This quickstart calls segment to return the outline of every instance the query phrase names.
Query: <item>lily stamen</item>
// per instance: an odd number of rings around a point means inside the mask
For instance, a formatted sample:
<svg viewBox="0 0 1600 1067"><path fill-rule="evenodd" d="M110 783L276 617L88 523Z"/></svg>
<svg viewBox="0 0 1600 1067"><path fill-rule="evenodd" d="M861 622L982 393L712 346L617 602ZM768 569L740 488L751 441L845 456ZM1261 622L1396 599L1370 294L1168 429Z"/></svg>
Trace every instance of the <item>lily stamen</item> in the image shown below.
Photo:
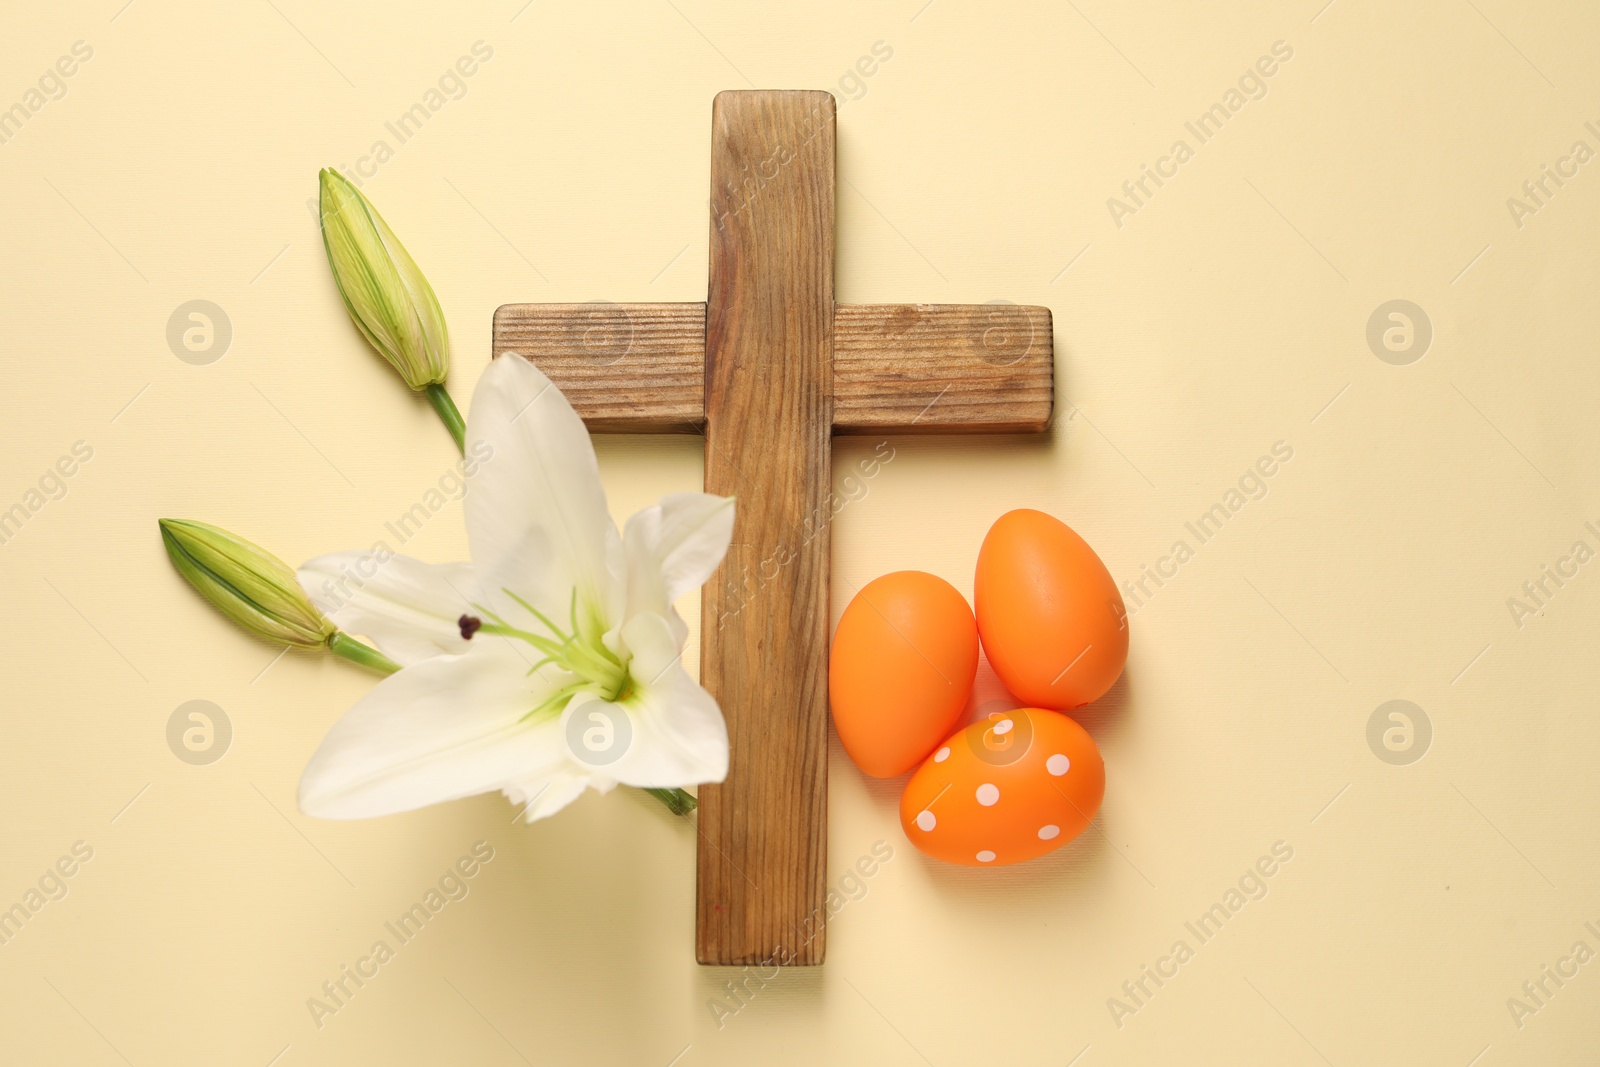
<svg viewBox="0 0 1600 1067"><path fill-rule="evenodd" d="M528 713L529 718L563 707L570 698L582 692L591 692L606 702L613 702L632 690L626 664L600 641L589 639L578 626L576 589L569 610L573 630L565 632L547 616L521 597L506 588L503 593L528 612L554 636L547 637L511 625L498 615L476 603L472 606L494 621L487 624L478 616L464 614L457 620L463 640L470 640L478 632L521 640L543 653L544 657L530 669L530 674L546 665L553 665L581 680L563 686Z"/></svg>

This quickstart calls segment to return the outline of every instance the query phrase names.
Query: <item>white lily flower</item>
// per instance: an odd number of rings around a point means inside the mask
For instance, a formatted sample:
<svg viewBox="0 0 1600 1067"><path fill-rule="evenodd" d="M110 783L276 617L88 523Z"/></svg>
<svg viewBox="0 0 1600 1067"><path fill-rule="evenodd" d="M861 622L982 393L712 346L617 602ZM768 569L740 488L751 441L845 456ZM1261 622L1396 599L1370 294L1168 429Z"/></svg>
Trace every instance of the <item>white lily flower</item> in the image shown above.
<svg viewBox="0 0 1600 1067"><path fill-rule="evenodd" d="M604 793L617 784L669 788L723 780L728 768L727 728L715 699L689 677L681 661L687 630L672 601L707 581L728 550L733 526L733 499L698 493L673 494L630 518L621 536L610 518L589 433L562 394L532 363L510 354L494 359L478 383L467 422L468 454L478 454L480 440L493 449L463 503L472 563L435 565L396 555L376 567L370 553L350 552L318 557L301 567L298 580L315 600L334 582L341 602L323 606L337 627L366 636L403 668L380 683L334 726L305 769L298 797L303 812L324 818L361 818L393 813L490 791L502 790L530 821L558 812L590 786Z"/></svg>

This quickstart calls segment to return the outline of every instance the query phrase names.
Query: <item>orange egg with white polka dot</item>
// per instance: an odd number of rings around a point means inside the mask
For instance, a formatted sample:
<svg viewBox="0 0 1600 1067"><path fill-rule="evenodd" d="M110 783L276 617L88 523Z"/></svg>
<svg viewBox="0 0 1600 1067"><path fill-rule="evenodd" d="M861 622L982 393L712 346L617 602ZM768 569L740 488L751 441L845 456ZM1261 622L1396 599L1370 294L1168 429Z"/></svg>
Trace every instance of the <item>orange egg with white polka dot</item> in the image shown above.
<svg viewBox="0 0 1600 1067"><path fill-rule="evenodd" d="M1028 708L993 713L952 736L915 771L901 799L901 824L909 840L923 853L946 862L975 866L1001 866L1037 858L1072 840L1090 824L1101 804L1105 785L1104 762L1094 741L1077 722L1058 712Z"/></svg>

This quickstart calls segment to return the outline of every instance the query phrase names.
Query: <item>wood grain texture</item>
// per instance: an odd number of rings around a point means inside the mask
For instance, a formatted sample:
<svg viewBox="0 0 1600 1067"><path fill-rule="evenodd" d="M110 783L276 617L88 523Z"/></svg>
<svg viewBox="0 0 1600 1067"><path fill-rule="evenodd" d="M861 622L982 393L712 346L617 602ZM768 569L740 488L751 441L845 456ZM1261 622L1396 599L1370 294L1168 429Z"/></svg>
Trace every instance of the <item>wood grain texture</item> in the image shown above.
<svg viewBox="0 0 1600 1067"><path fill-rule="evenodd" d="M825 939L829 514L835 145L833 96L813 91L737 91L719 93L713 105L710 286L706 320L706 489L738 497L733 545L703 596L701 678L723 708L730 739L730 769L726 782L700 789L696 955L702 964L822 963Z"/></svg>
<svg viewBox="0 0 1600 1067"><path fill-rule="evenodd" d="M835 433L1022 433L1046 430L1052 417L1054 360L1051 312L1047 308L1003 304L969 305L900 304L896 305L837 305L834 312L833 421ZM704 422L705 305L688 303L596 304L507 304L496 310L493 332L493 353L516 352L533 360L556 383L594 432L661 432L696 428Z"/></svg>
<svg viewBox="0 0 1600 1067"><path fill-rule="evenodd" d="M962 305L903 304L899 305L838 305L835 310L833 382L835 431L844 434L890 431L898 433L1015 433L1043 431L1050 424L1053 404L1053 340L1051 312L1046 308L1008 304Z"/></svg>
<svg viewBox="0 0 1600 1067"><path fill-rule="evenodd" d="M515 352L531 360L559 387L593 432L661 432L697 428L704 422L705 344L705 303L646 303L616 304L602 301L582 304L507 304L496 310L493 325L493 355Z"/></svg>

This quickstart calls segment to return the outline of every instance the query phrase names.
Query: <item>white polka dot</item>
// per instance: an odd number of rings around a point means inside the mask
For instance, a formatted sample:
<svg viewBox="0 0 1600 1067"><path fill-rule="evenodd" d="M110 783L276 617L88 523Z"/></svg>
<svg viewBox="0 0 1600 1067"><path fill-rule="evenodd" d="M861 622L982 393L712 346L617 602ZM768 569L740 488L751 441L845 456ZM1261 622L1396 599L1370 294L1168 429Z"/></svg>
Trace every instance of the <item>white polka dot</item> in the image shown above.
<svg viewBox="0 0 1600 1067"><path fill-rule="evenodd" d="M916 815L915 822L919 829L926 831L930 831L934 829L937 824L936 818L932 812L928 810L923 810Z"/></svg>
<svg viewBox="0 0 1600 1067"><path fill-rule="evenodd" d="M950 756L950 748L947 746L939 749L934 758L936 763L942 763Z"/></svg>
<svg viewBox="0 0 1600 1067"><path fill-rule="evenodd" d="M988 850L981 850L976 855L976 859L981 863L988 863L993 861L996 857L995 852Z"/></svg>
<svg viewBox="0 0 1600 1067"><path fill-rule="evenodd" d="M1050 756L1046 762L1047 771L1053 776L1061 776L1066 774L1070 768L1070 759L1063 754L1058 753Z"/></svg>
<svg viewBox="0 0 1600 1067"><path fill-rule="evenodd" d="M1060 835L1060 827L1053 824L1048 824L1039 828L1038 837L1042 840L1051 840Z"/></svg>
<svg viewBox="0 0 1600 1067"><path fill-rule="evenodd" d="M976 800L983 806L992 806L998 802L1000 795L998 787L990 783L983 783L976 788Z"/></svg>
<svg viewBox="0 0 1600 1067"><path fill-rule="evenodd" d="M994 734L998 736L1002 736L1008 733L1013 729L1014 725L1013 721L1008 718L997 723L993 729Z"/></svg>

